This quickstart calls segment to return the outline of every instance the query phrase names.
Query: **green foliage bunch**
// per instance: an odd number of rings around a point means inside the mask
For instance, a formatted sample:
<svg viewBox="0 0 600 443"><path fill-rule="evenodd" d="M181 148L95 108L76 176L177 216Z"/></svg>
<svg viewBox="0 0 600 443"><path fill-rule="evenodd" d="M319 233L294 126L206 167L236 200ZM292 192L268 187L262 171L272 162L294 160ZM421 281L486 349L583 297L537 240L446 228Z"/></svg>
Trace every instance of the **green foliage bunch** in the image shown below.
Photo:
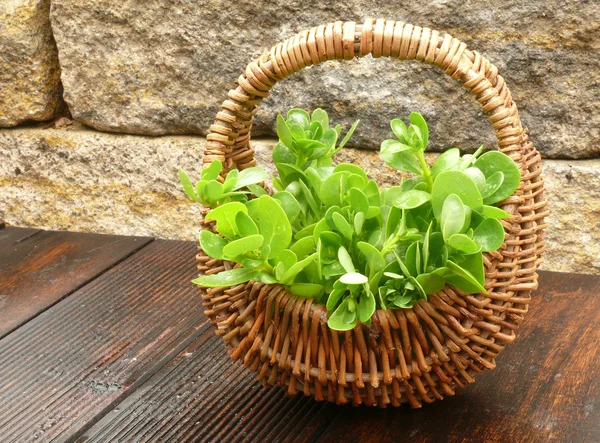
<svg viewBox="0 0 600 443"><path fill-rule="evenodd" d="M482 153L482 147L474 154L461 155L457 148L446 150L430 168L423 156L429 140L428 125L419 113L411 113L409 125L397 118L390 124L395 137L381 144L381 158L396 170L413 173L413 177L389 188L381 188L358 166L344 163L333 166L332 157L345 145L357 126L358 120L338 145L342 127L330 127L327 113L319 108L310 114L300 109L291 109L285 118L277 116L278 142L273 151L273 159L279 175L272 180L275 191L271 197L259 184L267 177L259 167L229 172L223 181L218 180L223 165L217 160L203 171L200 181L194 187L185 172L180 171L180 179L189 198L213 208L205 218L216 222L216 234L203 229L200 234L200 243L205 253L214 258L233 261L241 266L217 274L201 276L193 282L206 287L227 287L254 280L269 284L280 283L297 296L313 298L328 308L328 326L336 330L350 330L359 322L368 324L376 309L410 308L449 283L467 293L486 292L482 253L498 250L504 242L504 230L500 220L511 216L494 205L512 195L520 183L519 169L512 159L499 152Z"/></svg>

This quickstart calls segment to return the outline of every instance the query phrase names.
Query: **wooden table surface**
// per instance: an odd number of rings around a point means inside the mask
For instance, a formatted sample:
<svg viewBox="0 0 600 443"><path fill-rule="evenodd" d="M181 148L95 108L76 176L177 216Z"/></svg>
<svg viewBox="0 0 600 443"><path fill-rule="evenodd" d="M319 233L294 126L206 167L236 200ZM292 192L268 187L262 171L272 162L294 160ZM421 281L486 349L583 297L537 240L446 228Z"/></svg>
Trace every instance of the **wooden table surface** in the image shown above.
<svg viewBox="0 0 600 443"><path fill-rule="evenodd" d="M189 282L195 277L195 244L188 242L155 240L148 238L53 232L24 228L0 228L0 442L53 441L109 442L124 441L229 441L508 442L600 442L600 296L600 276L540 272L540 288L534 295L529 314L518 333L518 340L499 356L496 370L481 374L474 383L454 396L415 411L405 407L384 409L340 407L301 396L286 397L281 389L262 387L242 365L230 361L221 339L215 336L204 315L197 288Z"/></svg>

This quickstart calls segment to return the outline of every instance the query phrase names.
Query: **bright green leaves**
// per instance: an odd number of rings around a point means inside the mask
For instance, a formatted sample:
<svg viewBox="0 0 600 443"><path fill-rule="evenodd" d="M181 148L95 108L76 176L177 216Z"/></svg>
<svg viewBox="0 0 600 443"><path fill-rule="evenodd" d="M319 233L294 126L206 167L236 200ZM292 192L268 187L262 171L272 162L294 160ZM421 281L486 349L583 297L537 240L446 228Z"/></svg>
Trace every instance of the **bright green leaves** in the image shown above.
<svg viewBox="0 0 600 443"><path fill-rule="evenodd" d="M480 223L475 229L473 233L473 241L480 246L482 251L487 252L491 252L499 249L502 245L504 241L505 235L504 229L501 223L497 220L493 218L487 218Z"/></svg>
<svg viewBox="0 0 600 443"><path fill-rule="evenodd" d="M277 135L281 143L290 149L292 147L294 139L288 125L282 116L278 114L276 121L276 125Z"/></svg>
<svg viewBox="0 0 600 443"><path fill-rule="evenodd" d="M494 190L486 192L484 203L487 205L493 204L504 200L513 194L518 187L520 182L520 172L515 162L509 157L504 154L497 151L491 151L478 158L474 165L483 172L487 180L486 184L491 182L496 183L500 183L499 185L489 186ZM501 177L497 172L501 173Z"/></svg>
<svg viewBox="0 0 600 443"><path fill-rule="evenodd" d="M247 207L243 204L239 202L231 202L214 209L207 214L205 218L207 220L212 220L216 221L216 225L217 231L229 239L233 239L240 233L237 227L236 218L237 213L242 212L247 213L248 211Z"/></svg>
<svg viewBox="0 0 600 443"><path fill-rule="evenodd" d="M222 252L224 258L229 260L233 260L240 256L247 254L249 252L258 250L262 246L264 241L264 237L259 234L255 234L247 237L240 238L231 242L227 244L223 247Z"/></svg>
<svg viewBox="0 0 600 443"><path fill-rule="evenodd" d="M479 190L474 182L468 175L463 172L454 170L449 170L440 173L435 179L431 195L432 206L436 218L440 216L444 202L449 195L453 194L457 195L464 204L475 210L481 210L483 203Z"/></svg>
<svg viewBox="0 0 600 443"><path fill-rule="evenodd" d="M203 275L194 280L193 283L206 287L221 287L234 286L248 281L255 278L259 272L252 269L240 268L237 268L211 275Z"/></svg>
<svg viewBox="0 0 600 443"><path fill-rule="evenodd" d="M425 191L415 190L414 189L403 193L395 200L394 205L395 206L401 209L413 209L418 207L431 200L431 194Z"/></svg>
<svg viewBox="0 0 600 443"><path fill-rule="evenodd" d="M264 238L264 246L270 250L266 255L270 258L274 257L289 246L292 236L292 230L288 219L283 209L272 197L266 196L261 196L260 198L248 201L246 205L249 215L258 227L260 233ZM267 251L264 247L263 253Z"/></svg>
<svg viewBox="0 0 600 443"><path fill-rule="evenodd" d="M200 244L205 253L211 257L219 259L223 259L223 249L227 244L227 240L217 235L210 231L206 230L202 230L200 233Z"/></svg>
<svg viewBox="0 0 600 443"><path fill-rule="evenodd" d="M288 112L286 120L281 115L277 115L277 133L280 141L273 151L273 159L276 164L288 163L305 170L309 167L331 166L331 157L345 145L356 128L358 121L353 125L340 145L336 146L340 133L340 128L330 128L327 113L321 109L316 109L311 115L301 109L293 109Z"/></svg>
<svg viewBox="0 0 600 443"><path fill-rule="evenodd" d="M466 215L465 206L459 196L455 194L451 194L444 200L439 219L441 226L441 231L444 239L446 240L452 236L461 232L465 223L465 219Z"/></svg>
<svg viewBox="0 0 600 443"><path fill-rule="evenodd" d="M263 182L267 177L266 172L260 168L256 167L252 167L240 171L236 183L232 185L232 189L239 189L245 187L249 185L256 184ZM237 170L232 170L228 175L235 171Z"/></svg>
<svg viewBox="0 0 600 443"><path fill-rule="evenodd" d="M376 309L408 309L450 284L466 293L485 291L483 254L503 247L505 232L501 220L512 216L492 205L509 197L520 184L519 170L511 159L500 153L492 152L481 155L482 150L462 156L457 148L445 151L430 168L423 155L430 137L428 125L420 114L411 113L409 124L397 119L390 122L395 138L382 142L381 156L391 167L417 175L391 188L381 189L358 165L341 163L333 167L332 156L344 146L356 127L356 122L341 141L341 126L330 127L328 114L320 108L311 113L294 108L284 117L277 117L278 142L273 149L273 158L278 174L272 179L275 192L271 195L259 184L266 180L266 174L259 168L231 171L222 178L222 162L215 161L203 170L200 181L194 186L186 173L180 170L180 181L188 197L213 208L204 218L214 221L214 232L203 230L200 234L200 246L209 257L238 263L236 268L215 274L201 276L193 282L208 287L231 286L254 280L267 284L281 283L294 295L313 299L327 308L329 328L348 331L361 323L369 323Z"/></svg>
<svg viewBox="0 0 600 443"><path fill-rule="evenodd" d="M369 323L372 316L376 309L376 301L368 286L368 278L360 273L352 272L348 272L340 277L335 283L326 304L326 308L331 315L329 316L328 325L331 329L342 331L353 329L359 321L363 323Z"/></svg>
<svg viewBox="0 0 600 443"><path fill-rule="evenodd" d="M232 201L246 201L248 192L243 189L251 186L255 186L266 179L266 174L262 169L254 167L246 169L240 172L236 170L230 171L221 184L218 178L222 170L222 163L218 160L212 162L209 166L205 167L202 172L200 181L194 186L186 172L182 169L179 170L179 178L186 195L193 200L213 208Z"/></svg>
<svg viewBox="0 0 600 443"><path fill-rule="evenodd" d="M410 126L408 126L402 121L398 119L391 120L391 128L398 140L389 139L384 141L381 145L381 157L386 163L397 170L409 172L423 176L426 186L426 191L431 192L432 178L431 172L424 158L424 154L429 138L429 132L427 124L421 114L414 112L410 114Z"/></svg>

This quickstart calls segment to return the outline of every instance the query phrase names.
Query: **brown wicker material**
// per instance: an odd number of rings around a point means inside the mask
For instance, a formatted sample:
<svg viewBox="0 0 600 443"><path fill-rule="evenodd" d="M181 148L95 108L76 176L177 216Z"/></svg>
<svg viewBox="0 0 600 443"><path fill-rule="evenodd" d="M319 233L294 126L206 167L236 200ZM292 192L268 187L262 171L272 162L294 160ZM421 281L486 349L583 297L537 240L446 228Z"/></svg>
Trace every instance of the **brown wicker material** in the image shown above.
<svg viewBox="0 0 600 443"><path fill-rule="evenodd" d="M250 141L250 131L256 107L276 83L307 66L334 59L351 59L368 55L423 61L438 66L454 79L460 80L482 105L496 133L499 149L517 162L521 171L521 183L516 193L501 204L514 217L503 221L507 238L499 251L484 255L487 294L469 295L449 286L411 308L375 312L371 326L360 325L347 333L328 329L325 307L292 295L281 286L251 282L234 287L202 290L206 314L230 348L231 358L242 360L265 384L285 386L290 395L299 392L338 404L399 405L404 402L417 407L455 393L455 389L473 382L476 374L495 367L495 357L516 338L515 332L528 310L531 291L537 288L537 270L544 247L544 218L547 214L539 154L529 140L509 91L495 66L477 52L468 50L465 44L447 34L401 22L368 19L362 24L338 22L312 28L282 42L248 65L219 111L207 139L204 164L219 158L227 169L253 167L255 161ZM200 273L213 274L232 267L232 263L211 259L200 251L197 257ZM212 222L203 222L203 229L213 229Z"/></svg>

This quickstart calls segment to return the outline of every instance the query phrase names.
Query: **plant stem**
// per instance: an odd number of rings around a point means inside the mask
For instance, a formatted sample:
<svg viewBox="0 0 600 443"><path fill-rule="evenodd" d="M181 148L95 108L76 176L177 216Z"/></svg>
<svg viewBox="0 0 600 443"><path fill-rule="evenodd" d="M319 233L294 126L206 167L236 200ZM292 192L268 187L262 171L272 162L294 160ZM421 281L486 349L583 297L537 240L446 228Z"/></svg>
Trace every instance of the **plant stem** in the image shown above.
<svg viewBox="0 0 600 443"><path fill-rule="evenodd" d="M424 155L424 151L420 150L417 153L417 155L423 174L422 174L426 181L428 189L428 192L431 193L433 184L433 180L430 169L429 168L425 160Z"/></svg>

